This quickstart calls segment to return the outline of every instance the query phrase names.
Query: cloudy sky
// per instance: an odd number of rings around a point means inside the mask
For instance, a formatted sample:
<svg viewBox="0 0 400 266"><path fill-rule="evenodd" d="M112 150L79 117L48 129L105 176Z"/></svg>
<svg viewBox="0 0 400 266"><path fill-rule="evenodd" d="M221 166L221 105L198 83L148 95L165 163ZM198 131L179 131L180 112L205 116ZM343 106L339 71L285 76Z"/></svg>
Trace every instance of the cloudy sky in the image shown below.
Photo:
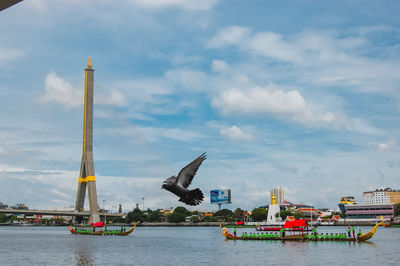
<svg viewBox="0 0 400 266"><path fill-rule="evenodd" d="M341 196L352 195L362 202L362 192L383 187L399 188L400 80L400 4L396 1L327 1L141 0L106 1L102 0L32 0L22 2L0 13L0 201L10 205L22 202L33 208L59 208L74 205L82 150L83 98L84 69L90 55L95 69L95 107L94 154L99 204L114 210L120 201L127 210L139 203L151 208L165 208L178 206L177 198L160 188L163 179L178 173L180 169L203 152L207 152L208 158L200 168L191 186L203 189L206 199L198 208L203 210L218 209L209 203L209 189L232 189L232 208L240 207L249 209L269 203L269 190L276 186L286 187L286 200L335 209Z"/></svg>

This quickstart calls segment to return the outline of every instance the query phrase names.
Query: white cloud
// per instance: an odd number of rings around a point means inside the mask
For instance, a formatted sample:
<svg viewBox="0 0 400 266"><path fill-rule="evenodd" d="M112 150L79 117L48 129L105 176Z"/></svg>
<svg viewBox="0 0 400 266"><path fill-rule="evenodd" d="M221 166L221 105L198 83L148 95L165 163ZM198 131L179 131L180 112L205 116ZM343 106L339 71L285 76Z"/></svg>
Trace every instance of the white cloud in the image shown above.
<svg viewBox="0 0 400 266"><path fill-rule="evenodd" d="M388 143L379 143L378 146L380 149L385 150L389 148L389 147Z"/></svg>
<svg viewBox="0 0 400 266"><path fill-rule="evenodd" d="M221 60L213 60L212 63L212 70L215 72L222 72L227 70L228 68L228 67L227 63Z"/></svg>
<svg viewBox="0 0 400 266"><path fill-rule="evenodd" d="M222 129L220 130L220 134L229 138L233 140L243 140L250 141L253 139L252 135L244 132L238 127L236 126L231 126L233 127Z"/></svg>
<svg viewBox="0 0 400 266"><path fill-rule="evenodd" d="M379 143L378 145L379 149L384 150L388 150L393 148L394 146L395 148L396 142L395 140L391 140L385 143Z"/></svg>
<svg viewBox="0 0 400 266"><path fill-rule="evenodd" d="M174 7L186 9L190 10L206 10L210 8L219 1L217 0L128 0L132 3L142 7L149 8L157 8Z"/></svg>
<svg viewBox="0 0 400 266"><path fill-rule="evenodd" d="M179 141L188 142L193 141L202 137L203 136L199 133L191 130L187 130L176 128L168 128L148 127L140 127L140 131L147 137L151 140L159 140L160 138L164 138L171 139Z"/></svg>
<svg viewBox="0 0 400 266"><path fill-rule="evenodd" d="M297 90L285 92L270 85L271 86L265 88L255 87L245 91L237 89L233 89L224 91L216 98L214 98L212 102L213 106L219 108L223 114L260 114L267 113L281 115L295 116L307 112L305 101Z"/></svg>
<svg viewBox="0 0 400 266"><path fill-rule="evenodd" d="M276 33L270 32L266 32L264 33L259 33L255 35L251 38L247 40L247 43L245 48L257 54L263 55L263 56L277 60L286 62L299 63L304 63L305 59L300 49L291 43L284 40L282 35Z"/></svg>
<svg viewBox="0 0 400 266"><path fill-rule="evenodd" d="M203 91L206 89L204 85L204 81L207 79L207 75L204 72L200 71L180 69L176 69L178 70L171 70L166 73L166 78L170 84L174 87L184 88L182 89L187 90L189 89L193 91Z"/></svg>
<svg viewBox="0 0 400 266"><path fill-rule="evenodd" d="M0 146L0 156L3 156L8 154L7 150L2 146Z"/></svg>
<svg viewBox="0 0 400 266"><path fill-rule="evenodd" d="M111 95L110 98L111 103L112 103L117 106L123 106L127 105L127 101L123 94L119 91L115 89L112 89Z"/></svg>
<svg viewBox="0 0 400 266"><path fill-rule="evenodd" d="M55 72L51 72L46 76L45 83L45 94L42 98L42 101L46 102L55 101L63 104L68 107L74 107L79 106L83 104L83 91L75 88L69 83L61 78L57 76Z"/></svg>
<svg viewBox="0 0 400 266"><path fill-rule="evenodd" d="M374 134L378 133L378 130L371 128L359 119L353 119L349 118L344 114L340 112L320 111L318 110L314 111L307 105L305 100L297 90L285 91L279 89L272 84L264 88L256 87L245 90L234 89L226 90L212 100L212 105L220 110L223 115L245 115L249 116L260 115L269 115L277 118L281 118L299 123L307 126L320 127L326 127L336 129L342 129L351 130Z"/></svg>
<svg viewBox="0 0 400 266"><path fill-rule="evenodd" d="M217 48L231 45L236 46L243 50L275 60L285 62L297 64L310 65L317 63L330 63L344 62L349 63L353 60L358 58L345 52L362 47L367 41L362 37L352 37L340 38L337 33L333 31L319 32L307 31L292 35L285 36L281 34L273 32L264 32L252 33L251 29L245 27L231 26L218 31L216 35L209 40L207 46L209 48Z"/></svg>
<svg viewBox="0 0 400 266"><path fill-rule="evenodd" d="M0 46L0 65L4 64L8 61L10 61L20 57L25 53L21 50L15 49L11 49Z"/></svg>
<svg viewBox="0 0 400 266"><path fill-rule="evenodd" d="M230 27L224 28L218 31L218 33L212 39L208 41L207 46L209 48L216 48L225 46L230 45L239 44L249 36L251 32L252 31L248 28L236 26L232 26Z"/></svg>
<svg viewBox="0 0 400 266"><path fill-rule="evenodd" d="M351 36L334 30L322 31L306 31L290 35L285 35L271 31L259 32L254 32L249 28L232 26L220 29L206 44L206 48L224 48L228 46L235 47L248 55L252 55L256 58L263 57L266 63L279 63L280 71L288 71L286 77L294 75L299 82L328 86L333 85L348 85L362 91L394 91L395 89L392 82L398 82L399 78L396 71L400 66L396 58L398 57L395 45L387 47L386 58L378 56L370 57L377 52L371 47L369 37L362 31L358 31ZM378 28L373 31L387 31L387 28Z"/></svg>
<svg viewBox="0 0 400 266"><path fill-rule="evenodd" d="M58 102L62 104L68 108L75 107L83 105L84 98L83 89L79 89L74 87L68 82L61 78L54 72L50 72L46 77L45 82L45 93L40 99L44 102L49 102L53 101ZM110 96L106 94L102 91L100 91L99 96L95 96L95 103L98 104L112 105L119 106L123 106L127 105L127 101L124 95L120 91L116 89L112 89Z"/></svg>

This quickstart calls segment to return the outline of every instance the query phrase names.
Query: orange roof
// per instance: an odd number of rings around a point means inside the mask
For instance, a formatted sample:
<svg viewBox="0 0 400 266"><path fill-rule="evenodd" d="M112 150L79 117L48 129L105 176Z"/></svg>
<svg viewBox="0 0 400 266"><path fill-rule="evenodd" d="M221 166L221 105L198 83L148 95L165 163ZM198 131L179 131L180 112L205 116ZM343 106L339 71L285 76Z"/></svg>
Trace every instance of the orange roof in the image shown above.
<svg viewBox="0 0 400 266"><path fill-rule="evenodd" d="M340 219L340 215L334 215L331 219L331 220L335 220L339 221Z"/></svg>
<svg viewBox="0 0 400 266"><path fill-rule="evenodd" d="M296 220L294 216L287 216L286 220L291 221L292 221Z"/></svg>

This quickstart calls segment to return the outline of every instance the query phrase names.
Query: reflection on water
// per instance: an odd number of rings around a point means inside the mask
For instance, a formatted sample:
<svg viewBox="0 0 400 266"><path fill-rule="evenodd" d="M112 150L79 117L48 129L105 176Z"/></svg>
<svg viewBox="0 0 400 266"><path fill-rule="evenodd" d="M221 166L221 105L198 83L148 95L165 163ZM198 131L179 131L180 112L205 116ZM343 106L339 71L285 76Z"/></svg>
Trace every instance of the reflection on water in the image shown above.
<svg viewBox="0 0 400 266"><path fill-rule="evenodd" d="M390 228L379 228L375 236L371 241L363 243L326 241L320 242L263 241L257 240L242 241L224 240L221 228L211 227L138 227L132 235L126 237L114 236L97 236L71 235L66 227L31 227L27 228L17 227L0 227L0 265L116 265L188 265L192 266L209 264L228 265L306 265L349 264L349 259L357 259L357 262L365 265L380 264L391 264L400 260L399 244L400 236L400 229ZM346 229L339 227L322 227L317 230L324 232L340 232ZM365 227L363 231L371 230Z"/></svg>
<svg viewBox="0 0 400 266"><path fill-rule="evenodd" d="M76 254L76 265L79 266L87 265L91 266L94 265L94 260L92 258L90 253L88 252L82 251L78 251Z"/></svg>

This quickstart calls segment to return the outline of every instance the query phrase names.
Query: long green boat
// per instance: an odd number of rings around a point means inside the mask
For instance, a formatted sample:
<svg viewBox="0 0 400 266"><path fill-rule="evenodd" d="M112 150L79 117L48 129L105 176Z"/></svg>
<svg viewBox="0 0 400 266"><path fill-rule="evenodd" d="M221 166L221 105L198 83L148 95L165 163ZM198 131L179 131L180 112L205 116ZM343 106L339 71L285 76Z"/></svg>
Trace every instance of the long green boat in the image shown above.
<svg viewBox="0 0 400 266"><path fill-rule="evenodd" d="M297 231L298 234L292 235L286 235L283 237L277 234L270 234L269 236L261 235L243 236L245 237L239 236L235 236L228 232L228 231L224 226L223 231L223 235L226 239L231 240L262 240L295 241L301 241L305 242L310 241L314 242L319 241L330 241L353 242L363 242L368 240L372 238L376 232L378 227L384 223L380 222L380 223L376 224L371 231L358 237L353 238L349 238L337 237L336 236L327 238L323 237L319 237L311 236L311 234L304 234L301 232Z"/></svg>
<svg viewBox="0 0 400 266"><path fill-rule="evenodd" d="M101 230L97 230L97 232L94 226L93 228L95 229L86 229L87 227L82 228L78 227L74 228L71 226L70 225L69 229L72 234L79 235L111 235L122 236L126 236L132 233L136 227L139 222L137 222L133 227L126 231L127 230L105 230L107 229Z"/></svg>

